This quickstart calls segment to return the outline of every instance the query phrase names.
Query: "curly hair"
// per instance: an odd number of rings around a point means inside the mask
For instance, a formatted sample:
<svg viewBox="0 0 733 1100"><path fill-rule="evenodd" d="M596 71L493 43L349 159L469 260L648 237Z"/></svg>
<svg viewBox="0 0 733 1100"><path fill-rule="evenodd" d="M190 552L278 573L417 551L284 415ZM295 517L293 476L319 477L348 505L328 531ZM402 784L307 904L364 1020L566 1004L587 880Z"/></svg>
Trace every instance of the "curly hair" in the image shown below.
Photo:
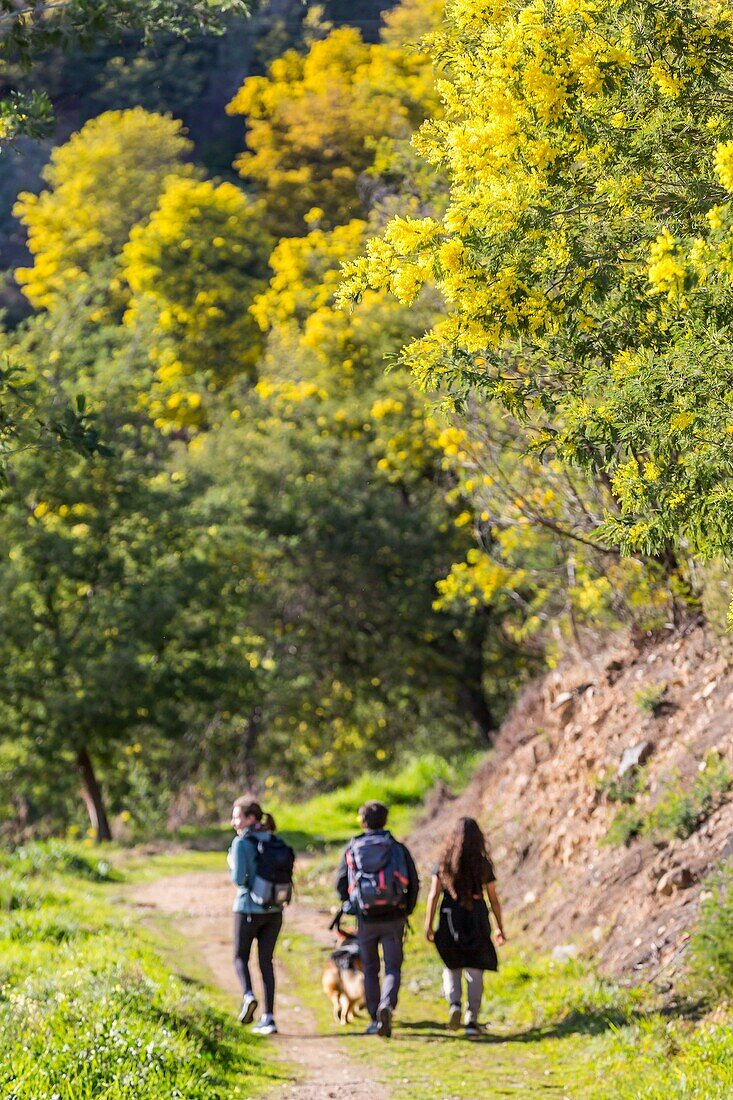
<svg viewBox="0 0 733 1100"><path fill-rule="evenodd" d="M438 866L438 876L441 884L448 894L467 909L472 910L474 901L482 896L484 886L493 876L493 867L482 830L474 818L463 817L458 820L443 849Z"/></svg>

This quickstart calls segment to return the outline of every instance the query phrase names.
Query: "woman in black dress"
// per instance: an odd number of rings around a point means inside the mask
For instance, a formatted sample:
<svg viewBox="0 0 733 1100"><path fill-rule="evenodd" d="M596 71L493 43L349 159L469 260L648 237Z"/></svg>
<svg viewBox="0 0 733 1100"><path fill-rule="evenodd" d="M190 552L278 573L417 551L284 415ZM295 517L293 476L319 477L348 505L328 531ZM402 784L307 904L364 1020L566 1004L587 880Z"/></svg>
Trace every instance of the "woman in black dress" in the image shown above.
<svg viewBox="0 0 733 1100"><path fill-rule="evenodd" d="M483 991L483 971L496 971L498 967L496 952L492 941L486 895L497 924L496 942L500 946L506 942L493 867L482 830L473 818L464 817L459 819L448 839L433 873L426 911L425 931L427 939L434 943L444 964L443 981L445 995L450 1005L448 1023L450 1030L457 1030L461 1024L462 974L466 975L467 995L467 1008L464 1020L466 1036L474 1036L479 1033L478 1018ZM440 913L437 931L432 928L440 899Z"/></svg>

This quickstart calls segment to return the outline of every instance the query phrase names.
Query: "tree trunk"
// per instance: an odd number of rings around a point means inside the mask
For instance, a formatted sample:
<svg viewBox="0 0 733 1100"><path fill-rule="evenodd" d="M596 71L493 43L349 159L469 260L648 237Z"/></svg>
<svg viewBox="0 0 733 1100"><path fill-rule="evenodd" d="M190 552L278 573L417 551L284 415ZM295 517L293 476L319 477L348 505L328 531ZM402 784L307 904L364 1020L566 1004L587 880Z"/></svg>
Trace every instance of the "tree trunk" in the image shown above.
<svg viewBox="0 0 733 1100"><path fill-rule="evenodd" d="M461 701L473 720L474 727L479 736L481 745L491 747L494 743L494 735L497 729L497 723L484 689L484 669L485 665L484 648L486 637L491 627L491 618L488 612L478 612L465 627L466 638L461 655L461 679L459 688Z"/></svg>
<svg viewBox="0 0 733 1100"><path fill-rule="evenodd" d="M248 789L253 793L257 791L258 785L257 776L256 747L258 739L262 734L262 723L263 715L261 706L255 706L245 723L241 746L241 771Z"/></svg>
<svg viewBox="0 0 733 1100"><path fill-rule="evenodd" d="M483 745L492 746L494 739L493 735L497 728L497 723L491 710L485 693L479 679L472 683L462 685L462 694L465 705L472 719Z"/></svg>
<svg viewBox="0 0 733 1100"><path fill-rule="evenodd" d="M92 761L86 749L82 748L77 753L76 761L82 780L82 794L97 842L109 842L112 838L101 789L96 777Z"/></svg>

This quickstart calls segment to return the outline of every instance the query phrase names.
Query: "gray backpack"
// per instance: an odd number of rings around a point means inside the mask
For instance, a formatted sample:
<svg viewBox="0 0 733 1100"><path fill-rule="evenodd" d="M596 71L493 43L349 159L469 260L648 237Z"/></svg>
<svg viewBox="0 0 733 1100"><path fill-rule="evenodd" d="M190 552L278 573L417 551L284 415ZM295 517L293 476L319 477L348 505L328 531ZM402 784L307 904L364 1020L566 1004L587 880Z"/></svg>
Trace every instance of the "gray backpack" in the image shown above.
<svg viewBox="0 0 733 1100"><path fill-rule="evenodd" d="M352 841L346 853L349 901L362 915L372 917L378 916L380 911L406 910L409 887L409 875L404 848L388 832L363 834Z"/></svg>

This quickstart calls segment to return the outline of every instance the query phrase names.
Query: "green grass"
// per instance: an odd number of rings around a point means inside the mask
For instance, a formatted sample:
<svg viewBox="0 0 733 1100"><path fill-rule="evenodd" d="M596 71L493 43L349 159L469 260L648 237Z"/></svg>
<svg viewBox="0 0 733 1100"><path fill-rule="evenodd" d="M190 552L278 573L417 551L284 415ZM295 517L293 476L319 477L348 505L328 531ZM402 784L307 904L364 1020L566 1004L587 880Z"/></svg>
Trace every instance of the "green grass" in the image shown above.
<svg viewBox="0 0 733 1100"><path fill-rule="evenodd" d="M273 1085L276 1075L257 1046L198 983L188 984L171 974L149 936L111 900L124 876L103 859L76 844L33 845L0 859L0 1030L3 1036L3 1057L0 1063L0 1094L4 1100L215 1100L252 1097Z"/></svg>
<svg viewBox="0 0 733 1100"><path fill-rule="evenodd" d="M455 790L461 789L476 766L476 758L471 758L458 767L437 756L424 756L407 762L397 773L389 774L376 772L364 774L345 787L312 798L300 803L283 803L274 799L264 800L266 808L274 814L279 830L300 850L314 850L346 841L358 830L358 809L366 801L375 799L386 803L390 809L388 826L395 835L402 836L409 831L420 810L426 796L439 779Z"/></svg>

